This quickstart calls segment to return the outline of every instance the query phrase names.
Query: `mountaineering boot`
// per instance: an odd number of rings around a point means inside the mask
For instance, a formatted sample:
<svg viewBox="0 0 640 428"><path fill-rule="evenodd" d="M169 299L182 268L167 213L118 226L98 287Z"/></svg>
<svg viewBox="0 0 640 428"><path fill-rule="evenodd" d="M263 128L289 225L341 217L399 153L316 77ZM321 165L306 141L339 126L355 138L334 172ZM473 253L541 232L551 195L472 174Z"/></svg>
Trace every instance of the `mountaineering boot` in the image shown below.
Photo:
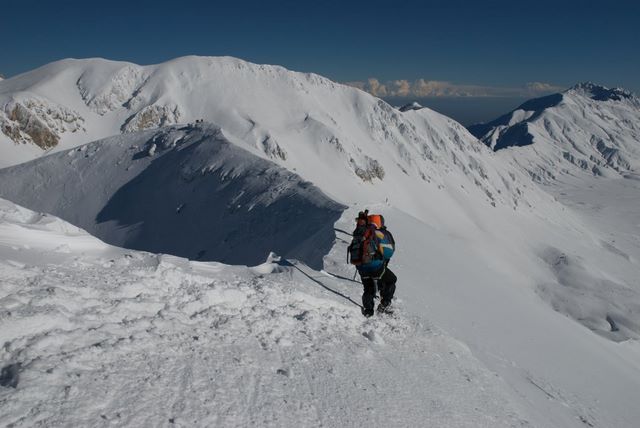
<svg viewBox="0 0 640 428"><path fill-rule="evenodd" d="M382 313L389 312L390 310L389 305L390 307L390 303L391 302L381 301L377 308L377 312Z"/></svg>
<svg viewBox="0 0 640 428"><path fill-rule="evenodd" d="M368 309L363 307L361 310L362 314L366 317L368 318L372 316L374 313L373 307Z"/></svg>

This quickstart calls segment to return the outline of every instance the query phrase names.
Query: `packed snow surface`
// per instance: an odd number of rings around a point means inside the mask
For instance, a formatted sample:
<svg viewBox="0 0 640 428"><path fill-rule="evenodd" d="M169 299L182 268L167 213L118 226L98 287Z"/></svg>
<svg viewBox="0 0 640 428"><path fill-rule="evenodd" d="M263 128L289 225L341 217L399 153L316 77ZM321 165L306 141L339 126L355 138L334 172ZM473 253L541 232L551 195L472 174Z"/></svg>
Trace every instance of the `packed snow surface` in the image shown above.
<svg viewBox="0 0 640 428"><path fill-rule="evenodd" d="M112 424L131 426L359 426L364 425L477 427L530 426L523 411L510 396L507 386L472 355L468 348L422 319L407 315L364 319L348 296L357 294L358 286L272 255L265 263L253 268L206 263L115 248L54 217L32 212L0 199L0 301L2 381L0 403L3 424L10 426L107 426Z"/></svg>

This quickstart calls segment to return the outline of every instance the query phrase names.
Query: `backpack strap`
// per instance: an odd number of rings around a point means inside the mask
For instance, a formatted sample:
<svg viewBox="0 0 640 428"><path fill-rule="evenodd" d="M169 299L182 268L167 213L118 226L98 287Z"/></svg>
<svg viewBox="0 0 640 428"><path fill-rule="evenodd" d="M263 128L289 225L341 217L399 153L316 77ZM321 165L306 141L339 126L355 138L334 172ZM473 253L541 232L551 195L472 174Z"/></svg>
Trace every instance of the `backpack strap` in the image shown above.
<svg viewBox="0 0 640 428"><path fill-rule="evenodd" d="M396 243L394 238L390 231L385 227L384 230L385 232L388 236L390 240L394 247L395 247Z"/></svg>

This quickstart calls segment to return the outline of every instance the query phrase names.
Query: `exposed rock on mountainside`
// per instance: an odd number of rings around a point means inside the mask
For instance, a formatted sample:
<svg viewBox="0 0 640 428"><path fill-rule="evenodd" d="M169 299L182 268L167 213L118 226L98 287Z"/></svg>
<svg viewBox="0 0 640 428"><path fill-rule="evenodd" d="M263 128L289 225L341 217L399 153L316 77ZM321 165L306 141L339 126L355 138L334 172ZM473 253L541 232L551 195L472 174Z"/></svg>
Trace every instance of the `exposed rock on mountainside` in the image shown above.
<svg viewBox="0 0 640 428"><path fill-rule="evenodd" d="M163 106L153 105L145 107L134 115L127 119L122 128L122 132L132 132L157 128L168 125L178 123L181 115L178 106Z"/></svg>
<svg viewBox="0 0 640 428"><path fill-rule="evenodd" d="M423 107L423 106L418 103L414 101L414 102L409 103L402 106L398 109L402 112L405 112L411 110L419 110L425 107Z"/></svg>
<svg viewBox="0 0 640 428"><path fill-rule="evenodd" d="M383 180L385 173L383 168L377 160L367 157L365 159L365 163L363 167L357 165L355 161L352 158L351 161L356 175L364 181L371 181L375 179Z"/></svg>
<svg viewBox="0 0 640 428"><path fill-rule="evenodd" d="M60 139L60 135L66 132L84 131L84 119L77 113L63 106L53 104L42 99L34 98L28 98L20 102L14 101L6 104L3 111L0 111L0 125L3 132L16 143L32 143L45 150L56 146Z"/></svg>

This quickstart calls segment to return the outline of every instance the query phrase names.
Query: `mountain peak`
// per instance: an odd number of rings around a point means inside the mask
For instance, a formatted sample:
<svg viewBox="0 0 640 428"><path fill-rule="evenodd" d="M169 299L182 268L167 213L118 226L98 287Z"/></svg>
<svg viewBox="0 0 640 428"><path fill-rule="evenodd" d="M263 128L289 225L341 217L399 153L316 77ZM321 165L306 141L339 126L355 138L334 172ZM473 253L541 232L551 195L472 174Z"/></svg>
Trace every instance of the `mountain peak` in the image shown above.
<svg viewBox="0 0 640 428"><path fill-rule="evenodd" d="M568 92L576 93L590 98L597 101L607 101L611 100L616 101L621 101L624 99L631 99L635 98L633 93L622 88L610 88L588 81L586 82L578 83L568 90Z"/></svg>
<svg viewBox="0 0 640 428"><path fill-rule="evenodd" d="M581 171L597 176L616 176L640 170L640 154L637 143L640 137L640 130L636 125L640 116L640 99L629 91L619 88L612 89L590 82L582 82L563 92L528 101L515 110L491 122L469 127L470 132L494 150L537 144L535 151L519 151L516 161L521 161L536 180L543 181L555 179L558 172Z"/></svg>
<svg viewBox="0 0 640 428"><path fill-rule="evenodd" d="M404 112L412 110L418 110L425 108L417 102L415 101L407 104L406 104L399 108L400 112Z"/></svg>

